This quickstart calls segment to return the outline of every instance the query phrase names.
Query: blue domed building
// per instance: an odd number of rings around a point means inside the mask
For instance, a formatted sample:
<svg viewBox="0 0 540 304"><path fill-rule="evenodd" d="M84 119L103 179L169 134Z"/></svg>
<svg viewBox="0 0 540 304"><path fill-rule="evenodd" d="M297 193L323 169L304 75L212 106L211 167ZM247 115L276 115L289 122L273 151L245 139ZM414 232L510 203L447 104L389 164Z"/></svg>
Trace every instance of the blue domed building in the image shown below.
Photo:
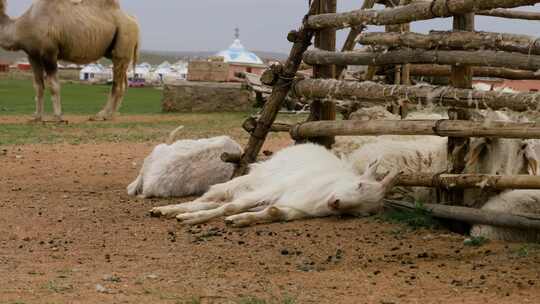
<svg viewBox="0 0 540 304"><path fill-rule="evenodd" d="M220 52L215 56L219 57L223 57L225 62L229 63L248 64L260 65L265 64L256 54L245 49L238 37L229 48Z"/></svg>
<svg viewBox="0 0 540 304"><path fill-rule="evenodd" d="M235 31L235 39L228 49L222 51L215 55L217 57L221 57L225 63L227 63L229 67L227 81L244 81L236 76L239 73L249 73L261 75L267 67L262 60L254 53L246 49L241 42L239 38L239 31L238 27Z"/></svg>

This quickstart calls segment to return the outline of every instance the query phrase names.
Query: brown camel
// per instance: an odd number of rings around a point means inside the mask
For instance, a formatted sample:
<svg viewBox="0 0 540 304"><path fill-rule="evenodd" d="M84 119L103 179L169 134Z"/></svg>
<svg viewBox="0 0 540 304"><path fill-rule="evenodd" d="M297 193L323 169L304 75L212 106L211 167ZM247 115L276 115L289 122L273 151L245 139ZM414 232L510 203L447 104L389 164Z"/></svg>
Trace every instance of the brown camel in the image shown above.
<svg viewBox="0 0 540 304"><path fill-rule="evenodd" d="M44 108L43 99L46 79L48 81L52 98L55 120L63 121L60 96L60 86L57 75L57 61L62 60L82 64L87 64L98 60L103 57L113 60L113 84L111 94L105 107L93 118L97 120L110 120L119 109L127 86L127 73L130 63L135 64L138 56L139 34L139 27L136 20L121 10L118 0L35 0L27 12L17 19L11 19L6 13L6 0L0 0L0 47L12 51L22 50L27 54L34 73L34 85L36 92L36 109L34 120L39 121L43 120Z"/></svg>

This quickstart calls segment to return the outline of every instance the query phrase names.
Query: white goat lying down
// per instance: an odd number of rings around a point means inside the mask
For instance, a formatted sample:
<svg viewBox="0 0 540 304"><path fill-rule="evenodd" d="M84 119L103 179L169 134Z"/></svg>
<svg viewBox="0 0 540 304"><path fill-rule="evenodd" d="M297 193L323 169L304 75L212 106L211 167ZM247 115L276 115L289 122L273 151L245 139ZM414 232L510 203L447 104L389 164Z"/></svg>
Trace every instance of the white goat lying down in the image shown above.
<svg viewBox="0 0 540 304"><path fill-rule="evenodd" d="M154 208L151 212L153 215L174 217L186 224L199 224L221 216L227 216L226 222L235 226L244 226L262 222L285 221L342 214L367 215L378 212L382 206L382 200L386 192L392 188L398 176L398 172L392 172L380 181L376 181L375 174L379 162L370 163L362 176L357 174L351 165L341 160L323 147L311 144L304 144L286 148L278 152L270 160L252 165L250 173L226 183L215 185L202 197L190 203Z"/></svg>
<svg viewBox="0 0 540 304"><path fill-rule="evenodd" d="M445 170L447 166L447 138L443 138L431 136L381 136L371 138L369 142L362 138L345 138L338 148L339 152L343 151L347 141L354 143L364 141L359 147L348 156L349 160L358 170L362 170L366 164L375 157L380 159L379 172L398 170L411 174L416 172L433 173L439 173ZM540 175L540 140L534 140L483 138L472 138L466 158L467 162L467 173L507 175L517 175L521 174ZM485 189L466 189L465 194L465 203L471 206L488 210L515 213L525 213L540 214L540 190L510 190L503 192ZM540 242L540 231L531 230L527 231L482 225L474 225L471 231L471 235L501 240L518 241ZM409 188L395 187L388 195L426 202L434 202L436 193L433 189L417 187ZM491 121L528 121L523 117L510 118L506 113L498 111L493 112L476 111L474 120L486 121L486 125ZM371 109L367 113L371 115L377 114L380 109Z"/></svg>
<svg viewBox="0 0 540 304"><path fill-rule="evenodd" d="M234 165L222 161L220 157L222 153L242 153L242 148L233 140L225 135L213 138L194 140L179 140L172 144L161 144L155 147L153 151L145 160L139 175L127 188L128 195L138 195L142 197L178 197L204 194L212 185L227 181L232 177L234 169ZM170 137L174 137L174 130Z"/></svg>

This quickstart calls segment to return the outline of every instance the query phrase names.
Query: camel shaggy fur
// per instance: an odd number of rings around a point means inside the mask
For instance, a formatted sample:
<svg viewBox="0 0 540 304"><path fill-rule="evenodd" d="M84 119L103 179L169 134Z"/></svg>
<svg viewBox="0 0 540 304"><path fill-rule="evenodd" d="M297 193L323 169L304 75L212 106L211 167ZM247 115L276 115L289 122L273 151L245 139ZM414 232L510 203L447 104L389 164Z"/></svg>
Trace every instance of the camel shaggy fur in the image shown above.
<svg viewBox="0 0 540 304"><path fill-rule="evenodd" d="M104 120L112 119L114 114L120 107L127 85L127 73L130 63L135 64L138 55L139 37L139 27L136 20L121 10L118 0L35 0L27 12L17 19L11 19L6 13L6 0L0 0L0 47L10 51L23 51L27 54L34 73L34 85L36 92L36 111L34 117L35 121L42 121L44 113L44 99L45 81L49 83L52 99L55 120L62 121L62 111L60 95L60 86L57 73L57 61L62 60L82 64L87 64L98 60L103 57L111 59L113 63L113 84L111 93L108 101L104 107L93 119Z"/></svg>

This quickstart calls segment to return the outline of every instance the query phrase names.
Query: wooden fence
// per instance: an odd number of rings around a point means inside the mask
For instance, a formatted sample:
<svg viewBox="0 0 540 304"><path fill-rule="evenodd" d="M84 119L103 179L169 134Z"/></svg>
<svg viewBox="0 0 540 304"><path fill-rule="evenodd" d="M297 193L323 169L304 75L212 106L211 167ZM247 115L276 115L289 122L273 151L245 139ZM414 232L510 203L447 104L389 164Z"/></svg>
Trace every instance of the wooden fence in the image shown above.
<svg viewBox="0 0 540 304"><path fill-rule="evenodd" d="M373 135L392 134L448 136L449 171L443 176L430 176L422 173L402 177L399 184L409 186L437 187L443 191L442 203L463 201L463 187L481 187L522 189L527 188L540 189L540 176L503 176L463 175L466 148L471 137L540 138L540 125L533 123L481 123L468 121L467 109L508 109L516 111L538 111L540 97L538 93L509 93L477 91L472 89L473 74L514 79L540 79L540 40L529 36L474 31L475 14L496 17L540 20L540 14L506 9L539 3L532 0L465 0L401 1L365 0L362 9L341 13L336 13L336 0L313 0L300 29L290 32L287 38L293 45L288 60L281 66L273 66L262 79L265 84L273 86L273 90L259 118L250 118L243 126L252 135L243 156L223 156L226 160L238 163L235 176L246 174L249 164L255 161L269 132L289 131L294 139L314 141L330 148L336 135ZM450 120L421 121L336 121L335 99L346 100L352 108L358 100L384 104L392 103L421 104L433 103L448 108ZM291 88L299 96L311 102L311 114L307 122L292 126L274 123L279 110ZM357 82L340 80L343 70L350 65L369 66L363 79L372 80L381 67L393 66L394 73L392 83ZM453 17L453 31L424 34L410 33L409 23L422 20ZM452 86L438 87L429 85L411 86L411 75L447 75ZM300 79L295 76L302 61L314 67L314 79ZM336 52L336 29L350 28L349 34L341 50ZM367 25L386 25L386 33L362 33ZM384 47L383 51L353 51L356 42L375 46L375 50ZM386 4L386 9L372 9L376 3ZM315 36L315 48L308 50ZM399 112L406 116L406 108Z"/></svg>

